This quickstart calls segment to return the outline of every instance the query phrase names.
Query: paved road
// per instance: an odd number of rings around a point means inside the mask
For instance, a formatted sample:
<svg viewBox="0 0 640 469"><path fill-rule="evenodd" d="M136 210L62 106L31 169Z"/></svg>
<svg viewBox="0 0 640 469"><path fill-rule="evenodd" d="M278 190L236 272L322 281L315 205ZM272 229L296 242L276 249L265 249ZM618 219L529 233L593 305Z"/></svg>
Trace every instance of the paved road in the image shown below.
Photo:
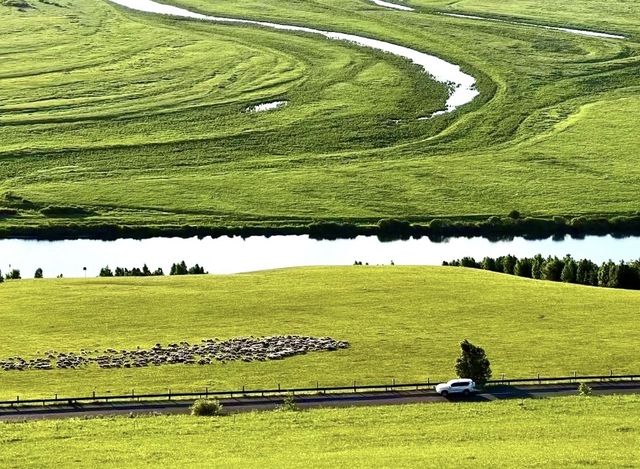
<svg viewBox="0 0 640 469"><path fill-rule="evenodd" d="M308 395L294 397L299 408L334 407L372 405L394 405L414 403L441 403L467 401L484 402L503 399L541 398L577 394L577 384L552 385L518 386L502 386L492 387L490 392L483 392L466 399L450 397L444 398L431 391L422 390L418 391L367 392L340 394ZM41 419L104 416L128 414L184 414L189 412L189 408L193 401L180 400L178 401L166 401L96 404L43 406L31 407L0 407L0 420L15 421ZM247 397L220 399L225 413L243 412L261 410L272 410L282 403L282 397ZM640 382L635 383L600 383L592 385L594 394L621 394L640 393Z"/></svg>

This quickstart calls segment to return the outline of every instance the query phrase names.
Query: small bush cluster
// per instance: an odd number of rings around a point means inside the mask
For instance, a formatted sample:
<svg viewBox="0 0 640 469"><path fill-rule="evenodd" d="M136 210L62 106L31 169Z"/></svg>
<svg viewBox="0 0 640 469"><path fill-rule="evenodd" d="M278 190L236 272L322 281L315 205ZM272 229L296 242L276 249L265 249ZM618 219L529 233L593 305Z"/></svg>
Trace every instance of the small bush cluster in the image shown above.
<svg viewBox="0 0 640 469"><path fill-rule="evenodd" d="M40 213L47 217L82 217L87 216L95 214L91 211L81 207L71 206L48 206L41 209Z"/></svg>
<svg viewBox="0 0 640 469"><path fill-rule="evenodd" d="M616 263L609 261L599 265L587 259L577 261L568 255L561 259L555 256L545 258L539 254L532 258L520 258L510 255L495 258L485 257L480 263L471 257L467 257L449 262L443 262L443 265L456 266L488 270L528 278L603 287L640 290L640 260L628 263L623 261Z"/></svg>
<svg viewBox="0 0 640 469"><path fill-rule="evenodd" d="M191 407L191 415L196 416L218 416L222 415L222 411L223 407L221 403L216 399L211 400L205 399L197 399Z"/></svg>
<svg viewBox="0 0 640 469"><path fill-rule="evenodd" d="M21 279L21 273L19 269L12 269L10 272L5 275L5 278L8 280L16 280Z"/></svg>

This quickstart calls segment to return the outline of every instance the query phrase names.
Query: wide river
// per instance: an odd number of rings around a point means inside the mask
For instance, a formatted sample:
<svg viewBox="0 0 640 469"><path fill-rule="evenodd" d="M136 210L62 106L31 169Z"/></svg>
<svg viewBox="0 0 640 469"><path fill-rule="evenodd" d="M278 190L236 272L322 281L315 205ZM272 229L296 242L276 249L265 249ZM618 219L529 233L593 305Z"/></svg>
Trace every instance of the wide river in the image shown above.
<svg viewBox="0 0 640 469"><path fill-rule="evenodd" d="M38 267L43 268L45 277L55 277L61 273L66 277L82 277L86 275L94 278L102 266L140 267L145 263L151 268L162 267L167 274L171 264L184 260L190 265L198 263L212 273L235 273L285 267L320 265L352 265L356 260L371 264L422 265L440 265L443 261L468 256L480 259L485 256L497 257L501 255L532 256L536 254L564 256L570 254L577 258L589 258L599 263L609 260L634 260L640 258L640 237L618 239L610 237L589 237L579 240L568 237L561 242L550 239L533 241L517 238L511 241L492 242L483 238L454 238L438 243L425 238L402 241L382 242L375 237L358 237L354 239L317 241L305 236L271 236L273 237L228 238L154 238L141 240L121 239L114 241L83 240L43 241L11 239L0 240L0 268L4 273L10 268L19 268L24 278L32 277Z"/></svg>

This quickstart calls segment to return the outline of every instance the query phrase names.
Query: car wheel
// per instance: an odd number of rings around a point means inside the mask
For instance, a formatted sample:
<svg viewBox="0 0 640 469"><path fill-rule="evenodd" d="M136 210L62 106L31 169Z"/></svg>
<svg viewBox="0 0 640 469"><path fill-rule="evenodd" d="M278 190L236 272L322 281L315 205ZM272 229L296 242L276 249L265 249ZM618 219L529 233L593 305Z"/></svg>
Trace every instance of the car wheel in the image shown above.
<svg viewBox="0 0 640 469"><path fill-rule="evenodd" d="M446 391L443 391L441 392L441 396L446 397L447 397L448 393L448 391L444 390Z"/></svg>
<svg viewBox="0 0 640 469"><path fill-rule="evenodd" d="M469 397L470 393L471 392L467 389L465 389L463 393L463 394L465 397Z"/></svg>

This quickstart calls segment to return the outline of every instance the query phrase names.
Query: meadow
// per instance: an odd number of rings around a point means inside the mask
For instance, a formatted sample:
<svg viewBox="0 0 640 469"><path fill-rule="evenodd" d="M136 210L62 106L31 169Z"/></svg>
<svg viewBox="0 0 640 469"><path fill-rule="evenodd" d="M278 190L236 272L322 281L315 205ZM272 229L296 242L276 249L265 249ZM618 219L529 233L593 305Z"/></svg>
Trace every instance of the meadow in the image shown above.
<svg viewBox="0 0 640 469"><path fill-rule="evenodd" d="M316 352L280 360L260 362L231 361L206 365L176 365L106 369L92 365L80 369L0 371L0 399L31 398L108 393L151 392L227 389L305 386L367 384L451 379L460 341L466 338L486 349L495 376L522 377L580 374L639 373L640 359L637 348L640 292L528 280L491 272L449 267L352 266L285 269L245 274L174 277L22 280L7 281L0 287L0 358L19 356L28 359L49 350L80 353L81 349L93 350L150 348L157 343L199 342L203 339L279 335L327 336L350 343L350 348L331 352Z"/></svg>
<svg viewBox="0 0 640 469"><path fill-rule="evenodd" d="M607 397L571 397L542 400L328 409L299 412L268 412L213 418L183 416L47 421L20 423L0 423L0 465L5 468L54 466L61 467L203 467L412 467L463 465L478 467L636 467L640 456L640 398L611 396Z"/></svg>
<svg viewBox="0 0 640 469"><path fill-rule="evenodd" d="M217 227L251 225L274 227L326 220L365 224L389 217L419 221L441 216L456 219L505 215L514 209L532 216L625 215L636 213L639 208L637 150L640 122L632 117L640 104L638 39L640 11L634 1L607 2L605 14L600 0L581 0L559 8L553 2L468 0L457 3L423 0L409 2L416 12L391 11L362 0L281 3L254 1L181 0L176 4L206 13L276 21L358 34L401 44L450 60L477 78L480 98L453 113L428 120L416 120L442 108L448 90L402 60L362 48L319 38L251 27L210 24L140 14L100 1L87 0L51 2L32 0L32 8L21 9L0 4L2 51L0 55L0 159L1 229L29 227L117 225L157 227L187 225ZM439 11L456 11L626 34L626 40L591 38L531 27L445 17ZM285 99L288 105L274 112L245 113L252 104ZM48 211L49 206L82 209Z"/></svg>

